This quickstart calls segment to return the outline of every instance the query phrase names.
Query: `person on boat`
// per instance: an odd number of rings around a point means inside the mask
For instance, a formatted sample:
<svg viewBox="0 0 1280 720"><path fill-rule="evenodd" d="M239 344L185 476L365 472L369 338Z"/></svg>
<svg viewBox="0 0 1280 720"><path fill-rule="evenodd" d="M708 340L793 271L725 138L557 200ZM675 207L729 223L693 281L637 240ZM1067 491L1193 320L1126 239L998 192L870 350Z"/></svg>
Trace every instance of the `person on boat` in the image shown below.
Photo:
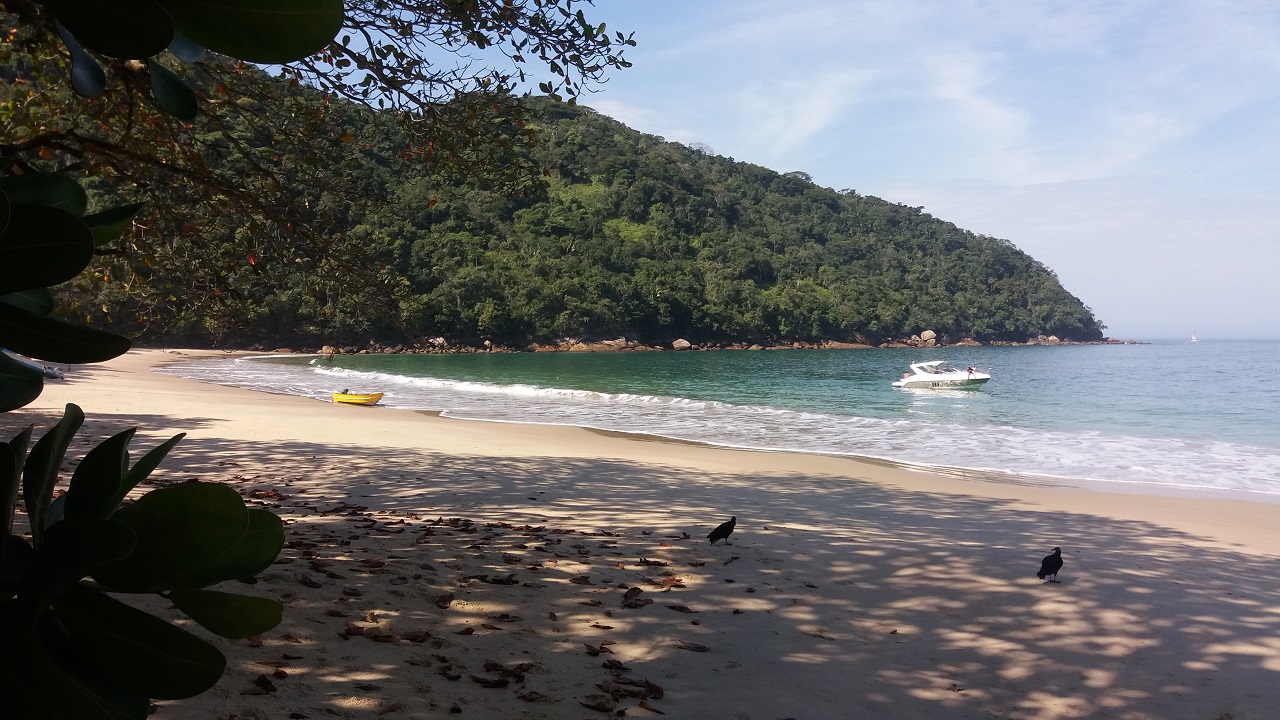
<svg viewBox="0 0 1280 720"><path fill-rule="evenodd" d="M349 388L343 388L345 389L341 390L339 394L349 394Z"/></svg>
<svg viewBox="0 0 1280 720"><path fill-rule="evenodd" d="M904 372L902 375L902 379L906 379L912 376L910 372Z"/></svg>

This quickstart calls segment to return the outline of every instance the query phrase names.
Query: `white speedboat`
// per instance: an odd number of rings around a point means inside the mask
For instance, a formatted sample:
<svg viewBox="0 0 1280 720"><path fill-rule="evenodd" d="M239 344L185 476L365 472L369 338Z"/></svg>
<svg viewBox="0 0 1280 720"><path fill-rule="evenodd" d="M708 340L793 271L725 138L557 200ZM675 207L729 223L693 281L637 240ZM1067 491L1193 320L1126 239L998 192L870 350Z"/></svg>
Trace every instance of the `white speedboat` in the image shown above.
<svg viewBox="0 0 1280 720"><path fill-rule="evenodd" d="M926 388L980 385L989 381L991 375L978 371L975 365L964 369L955 368L945 361L930 361L910 364L912 372L903 374L902 378L892 383L895 388Z"/></svg>

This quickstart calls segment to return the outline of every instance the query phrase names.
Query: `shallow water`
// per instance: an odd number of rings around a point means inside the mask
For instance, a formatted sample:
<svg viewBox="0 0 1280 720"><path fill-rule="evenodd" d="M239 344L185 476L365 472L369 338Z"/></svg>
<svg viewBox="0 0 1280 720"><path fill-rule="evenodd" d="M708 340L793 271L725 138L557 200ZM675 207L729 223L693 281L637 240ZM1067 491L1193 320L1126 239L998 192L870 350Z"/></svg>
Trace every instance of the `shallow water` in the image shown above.
<svg viewBox="0 0 1280 720"><path fill-rule="evenodd" d="M450 417L496 421L559 424L641 433L736 447L854 455L932 466L1174 488L1194 488L1280 494L1280 387L1269 378L1280 363L1280 341L1205 341L1127 345L899 350L838 350L338 356L330 362L315 357L206 359L165 366L162 372L235 386L326 399L335 390L383 391L387 407L437 410ZM978 390L900 390L889 386L911 362L942 358L960 366L976 365L994 376Z"/></svg>

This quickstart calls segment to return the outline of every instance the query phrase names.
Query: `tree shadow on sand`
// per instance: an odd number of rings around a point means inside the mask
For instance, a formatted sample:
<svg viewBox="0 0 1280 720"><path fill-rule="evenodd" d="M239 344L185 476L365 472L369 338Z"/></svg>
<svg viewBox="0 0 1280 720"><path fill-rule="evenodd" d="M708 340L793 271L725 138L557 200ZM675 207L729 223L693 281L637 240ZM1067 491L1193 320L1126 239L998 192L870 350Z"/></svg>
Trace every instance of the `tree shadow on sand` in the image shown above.
<svg viewBox="0 0 1280 720"><path fill-rule="evenodd" d="M305 652L305 634L338 632L370 611L395 616L385 653L401 653L369 677L335 657L319 659L305 681L332 684L321 705L290 706L286 679L272 700L301 713L376 714L389 706L352 704L361 686L411 675L420 697L404 702L399 718L448 715L451 681L438 672L441 665L474 671L518 632L523 655L542 668L570 667L611 677L581 645L612 638L630 677L662 679L665 710L677 717L695 709L734 718L816 717L812 708L839 709L839 717L960 718L1264 718L1280 704L1280 572L1276 559L1227 550L1155 524L1079 514L1028 511L1008 501L892 489L860 480L773 474L713 475L618 461L461 457L389 448L292 442L249 445L215 438L187 438L166 461L156 481L223 480L292 518L284 561L263 575L262 588L283 597L287 620L262 649L227 642L233 668L216 692L243 693L268 650ZM574 699L583 689L536 676L524 684L491 690L489 712L582 712ZM114 416L91 427L88 437L129 426L200 428L192 419ZM1034 575L1042 555L1060 544L1067 562L1058 584L1041 583ZM704 535L732 513L739 519L730 545L709 546ZM643 587L654 604L621 611L621 585ZM399 579L392 608L361 605ZM492 619L502 606L522 619L518 631ZM463 532L437 518L466 517L478 530ZM446 592L468 600L446 611L434 604ZM309 568L316 559L338 568L339 580ZM538 704L516 699L535 684L545 690ZM360 565L359 553L377 552L384 566ZM684 587L651 585L664 570ZM403 639L416 628L435 640L417 644ZM457 630L486 624L498 629L458 637ZM682 641L710 648L696 653L675 646ZM666 607L674 603L697 612L683 617ZM513 587L490 581L510 575L521 583ZM160 715L184 716L183 702ZM546 528L577 531L553 538ZM47 418L25 414L44 428ZM321 586L302 586L304 574Z"/></svg>

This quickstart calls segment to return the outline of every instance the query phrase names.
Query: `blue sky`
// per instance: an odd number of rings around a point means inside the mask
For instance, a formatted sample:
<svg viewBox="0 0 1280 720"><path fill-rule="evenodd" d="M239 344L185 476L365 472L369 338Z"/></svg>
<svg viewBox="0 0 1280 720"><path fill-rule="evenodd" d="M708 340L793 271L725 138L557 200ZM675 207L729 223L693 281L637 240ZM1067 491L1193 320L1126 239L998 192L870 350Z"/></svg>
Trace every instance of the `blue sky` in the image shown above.
<svg viewBox="0 0 1280 720"><path fill-rule="evenodd" d="M864 1L600 0L587 16L613 30L635 31L639 45L627 53L635 67L612 74L608 83L580 101L639 130L684 143L705 143L718 154L784 171L804 170L819 184L916 206L969 230L1007 239L1056 271L1065 287L1089 305L1117 338L1147 339L1188 336L1196 328L1201 338L1280 337L1280 5L1261 1L923 0Z"/></svg>

